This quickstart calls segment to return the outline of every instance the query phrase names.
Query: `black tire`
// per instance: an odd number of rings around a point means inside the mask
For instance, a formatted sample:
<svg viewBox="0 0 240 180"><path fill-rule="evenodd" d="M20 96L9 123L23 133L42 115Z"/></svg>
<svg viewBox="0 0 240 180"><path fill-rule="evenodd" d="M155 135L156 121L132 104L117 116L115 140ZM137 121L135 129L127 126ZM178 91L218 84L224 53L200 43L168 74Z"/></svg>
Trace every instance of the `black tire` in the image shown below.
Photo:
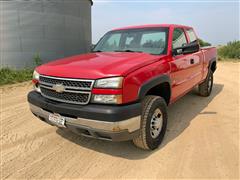
<svg viewBox="0 0 240 180"><path fill-rule="evenodd" d="M167 107L166 103L164 99L158 96L146 96L143 101L142 106L141 127L139 136L133 139L133 143L138 147L142 149L149 150L153 150L157 148L158 148L162 141L166 131L167 125ZM161 130L159 126L160 131L155 138L151 137L153 136L153 132L150 132L153 130L154 124L153 120L152 119L155 114L156 116L155 112L158 111L158 113L160 109L162 115L158 117L162 117L161 124Z"/></svg>
<svg viewBox="0 0 240 180"><path fill-rule="evenodd" d="M211 92L212 92L213 82L213 73L210 69L209 72L205 80L205 81L200 84L199 84L198 88L199 90L199 94L204 97L206 97L210 96Z"/></svg>

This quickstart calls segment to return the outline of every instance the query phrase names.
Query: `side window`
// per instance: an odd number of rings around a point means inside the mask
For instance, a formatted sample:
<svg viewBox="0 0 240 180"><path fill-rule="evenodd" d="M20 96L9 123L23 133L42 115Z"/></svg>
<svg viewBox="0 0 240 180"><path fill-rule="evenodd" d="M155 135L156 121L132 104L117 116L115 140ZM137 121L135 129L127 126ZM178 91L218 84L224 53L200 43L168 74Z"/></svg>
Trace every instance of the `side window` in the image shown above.
<svg viewBox="0 0 240 180"><path fill-rule="evenodd" d="M179 28L175 28L173 34L173 44L172 42L173 49L180 47L181 47L186 44L187 44L187 40L183 29Z"/></svg>
<svg viewBox="0 0 240 180"><path fill-rule="evenodd" d="M192 29L188 29L187 32L188 35L190 39L190 43L196 41L197 39L197 38L193 30Z"/></svg>

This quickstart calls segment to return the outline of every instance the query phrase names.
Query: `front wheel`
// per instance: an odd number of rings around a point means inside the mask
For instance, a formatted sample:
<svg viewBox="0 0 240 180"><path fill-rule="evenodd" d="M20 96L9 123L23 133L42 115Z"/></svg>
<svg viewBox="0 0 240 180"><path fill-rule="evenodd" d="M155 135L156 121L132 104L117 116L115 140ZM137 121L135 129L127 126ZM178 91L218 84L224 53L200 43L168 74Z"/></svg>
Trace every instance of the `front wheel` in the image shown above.
<svg viewBox="0 0 240 180"><path fill-rule="evenodd" d="M152 150L158 148L162 141L165 133L166 132L167 122L167 107L166 103L164 99L158 96L146 96L143 102L142 108L141 127L139 136L133 139L133 142L137 147L148 150Z"/></svg>

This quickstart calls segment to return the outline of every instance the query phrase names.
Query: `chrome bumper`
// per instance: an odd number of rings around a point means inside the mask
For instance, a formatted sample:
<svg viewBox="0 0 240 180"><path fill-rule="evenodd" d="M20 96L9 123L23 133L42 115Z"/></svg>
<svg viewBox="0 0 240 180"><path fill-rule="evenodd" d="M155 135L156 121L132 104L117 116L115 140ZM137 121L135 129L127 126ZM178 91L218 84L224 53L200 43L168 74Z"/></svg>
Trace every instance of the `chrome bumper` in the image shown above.
<svg viewBox="0 0 240 180"><path fill-rule="evenodd" d="M140 125L141 117L139 116L134 117L126 120L114 122L101 121L89 119L81 118L77 118L65 117L64 115L65 120L65 124L67 128L72 126L82 128L80 129L90 130L90 132L90 136L88 135L84 135L90 137L92 136L94 137L95 132L103 132L104 134L113 133L119 133L124 132L130 134L135 132L139 130L140 129ZM41 108L30 103L30 108L31 112L41 119L48 123L52 125L55 125L51 123L50 123L48 119L51 113ZM101 137L98 139L106 139ZM95 138L99 138L97 137L95 137Z"/></svg>

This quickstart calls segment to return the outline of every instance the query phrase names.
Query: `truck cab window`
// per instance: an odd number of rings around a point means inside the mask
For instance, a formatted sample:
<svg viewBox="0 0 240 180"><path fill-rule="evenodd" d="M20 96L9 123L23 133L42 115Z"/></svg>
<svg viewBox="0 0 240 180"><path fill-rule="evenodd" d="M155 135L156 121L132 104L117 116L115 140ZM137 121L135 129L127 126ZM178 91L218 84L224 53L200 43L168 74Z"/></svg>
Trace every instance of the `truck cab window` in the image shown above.
<svg viewBox="0 0 240 180"><path fill-rule="evenodd" d="M175 28L173 34L173 41L172 45L173 49L181 47L186 44L187 44L187 40L184 32L183 29L179 28Z"/></svg>
<svg viewBox="0 0 240 180"><path fill-rule="evenodd" d="M168 41L167 43L168 37L169 29L165 27L162 27L158 28L147 28L131 29L112 31L106 34L103 39L101 39L94 49L94 51L107 52L142 52L151 54L155 55L166 54L168 45Z"/></svg>
<svg viewBox="0 0 240 180"><path fill-rule="evenodd" d="M147 33L142 35L141 41L140 43L142 48L147 51L152 51L153 54L158 54L163 52L166 45L166 33L164 32L150 32L152 33Z"/></svg>
<svg viewBox="0 0 240 180"><path fill-rule="evenodd" d="M190 43L196 41L197 39L197 38L193 30L192 29L188 29L187 32L188 35L190 40Z"/></svg>
<svg viewBox="0 0 240 180"><path fill-rule="evenodd" d="M107 38L105 44L100 44L101 48L102 46L103 51L107 49L113 51L119 48L120 44L121 34L119 33L115 33L110 36L107 36Z"/></svg>

